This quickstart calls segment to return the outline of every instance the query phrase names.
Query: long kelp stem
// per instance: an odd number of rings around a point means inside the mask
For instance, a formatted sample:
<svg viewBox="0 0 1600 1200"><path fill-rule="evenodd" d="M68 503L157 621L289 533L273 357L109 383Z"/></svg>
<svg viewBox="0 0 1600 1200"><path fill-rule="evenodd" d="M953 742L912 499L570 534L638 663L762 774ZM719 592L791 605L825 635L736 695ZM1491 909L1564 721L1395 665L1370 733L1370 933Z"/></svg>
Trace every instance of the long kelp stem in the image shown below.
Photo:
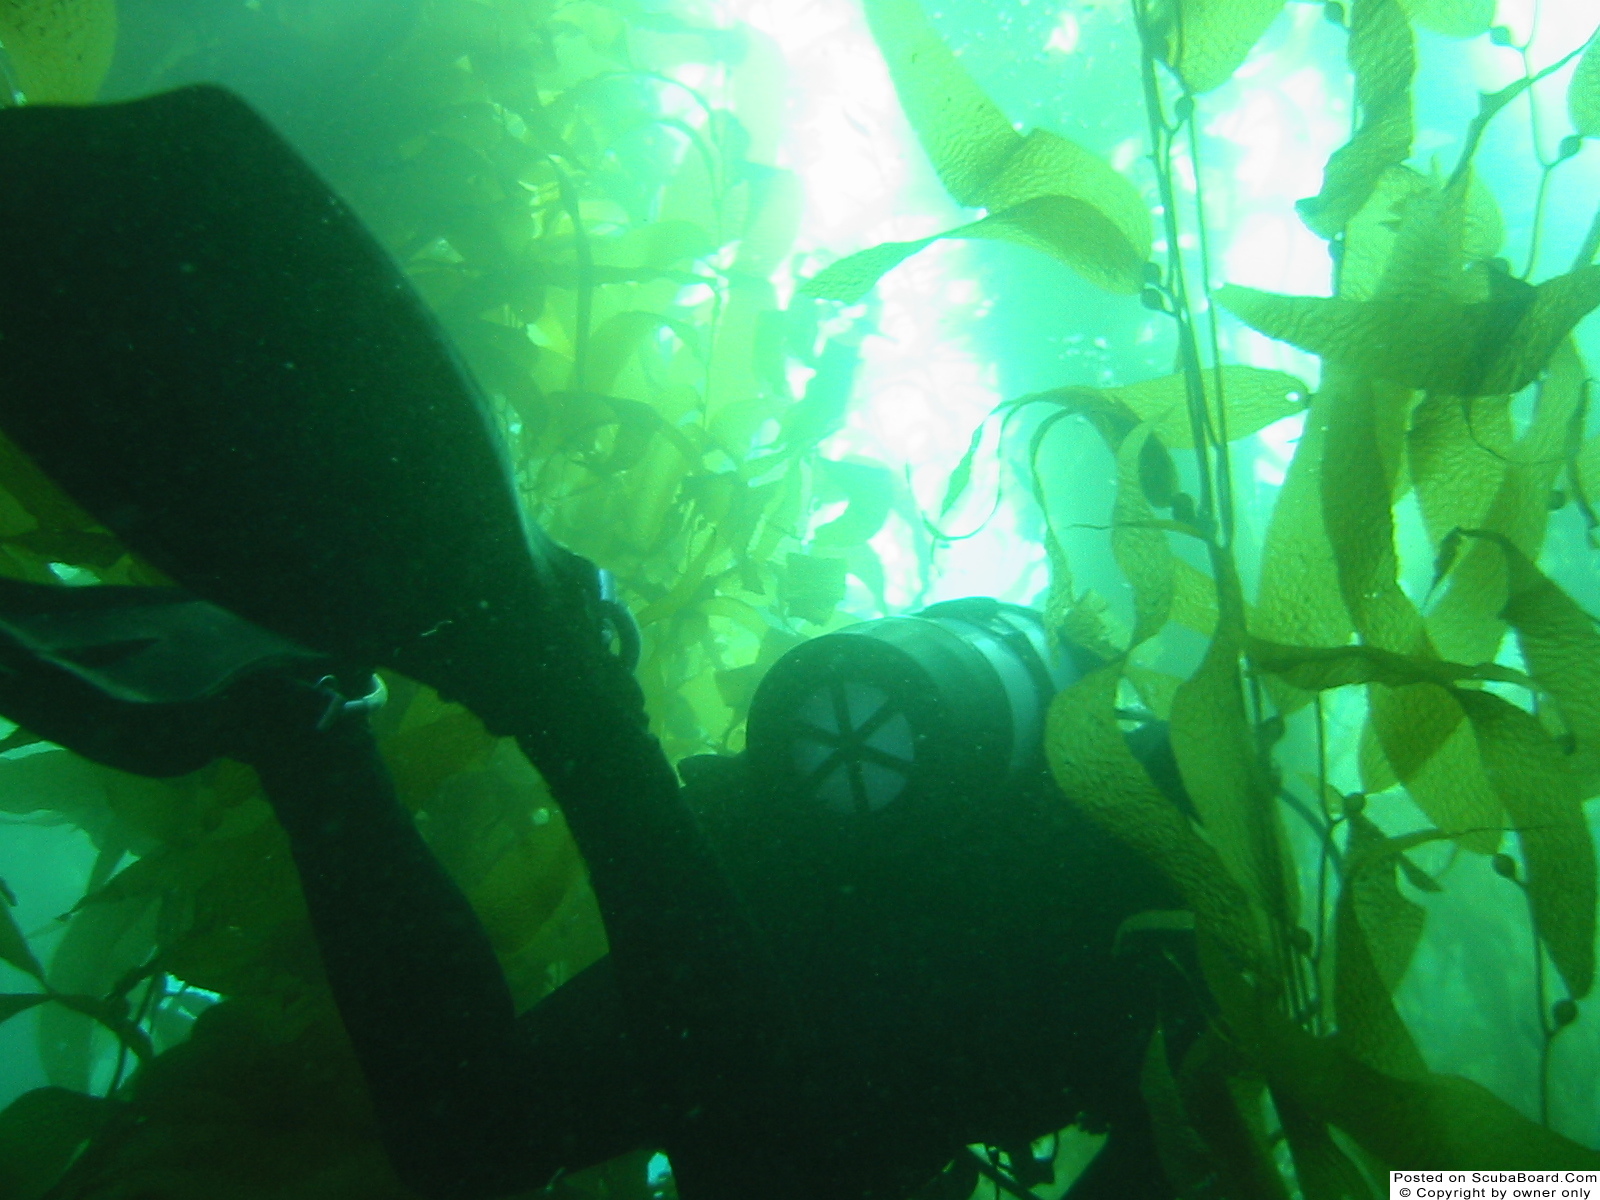
<svg viewBox="0 0 1600 1200"><path fill-rule="evenodd" d="M1216 305L1209 300L1212 291L1210 235L1206 217L1201 170L1200 140L1192 98L1186 97L1190 101L1184 123L1188 134L1195 181L1194 203L1202 290L1208 300L1206 317L1209 346L1212 360L1212 386L1214 398L1215 442L1215 465L1219 498L1222 543L1231 546L1234 530L1234 501L1230 446L1219 323Z"/></svg>
<svg viewBox="0 0 1600 1200"><path fill-rule="evenodd" d="M1172 127L1166 119L1152 46L1154 36L1145 0L1134 0L1133 9L1141 43L1141 72L1151 143L1151 153L1157 176L1168 255L1166 284L1171 300L1171 314L1177 323L1180 365L1185 378L1188 407L1199 478L1199 515L1202 528L1214 528L1219 512L1207 449L1212 442L1201 361L1193 327L1192 314L1181 256L1175 191L1171 169Z"/></svg>

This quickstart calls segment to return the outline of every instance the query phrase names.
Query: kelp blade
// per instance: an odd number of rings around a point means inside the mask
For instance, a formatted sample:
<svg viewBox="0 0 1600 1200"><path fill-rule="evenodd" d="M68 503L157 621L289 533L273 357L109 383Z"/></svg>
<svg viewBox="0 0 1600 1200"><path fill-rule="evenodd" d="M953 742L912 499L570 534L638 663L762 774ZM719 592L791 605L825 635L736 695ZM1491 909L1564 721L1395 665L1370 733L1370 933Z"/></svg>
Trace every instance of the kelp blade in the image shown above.
<svg viewBox="0 0 1600 1200"><path fill-rule="evenodd" d="M258 116L224 89L197 86L126 104L89 108L26 107L0 113L0 158L12 165L0 206L0 425L60 485L139 554L194 592L302 643L357 662L393 666L481 708L494 706L483 675L518 647L531 648L556 553L522 517L488 412L447 342L391 260L335 195Z"/></svg>
<svg viewBox="0 0 1600 1200"><path fill-rule="evenodd" d="M93 100L111 64L117 37L117 12L115 0L6 0L0 4L0 47L9 57L15 76L14 83L30 103L78 103ZM0 90L3 94L5 71L0 63ZM0 100L10 102L10 96L0 94Z"/></svg>

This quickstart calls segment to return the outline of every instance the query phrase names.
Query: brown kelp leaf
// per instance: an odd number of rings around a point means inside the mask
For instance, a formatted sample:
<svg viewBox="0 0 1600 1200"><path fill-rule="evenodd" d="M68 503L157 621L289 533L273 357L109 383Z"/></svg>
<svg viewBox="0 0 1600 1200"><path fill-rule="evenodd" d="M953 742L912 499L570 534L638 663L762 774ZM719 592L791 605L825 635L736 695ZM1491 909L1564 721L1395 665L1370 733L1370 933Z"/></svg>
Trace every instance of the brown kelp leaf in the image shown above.
<svg viewBox="0 0 1600 1200"><path fill-rule="evenodd" d="M1409 158L1414 130L1410 86L1417 65L1412 30L1396 0L1355 0L1351 10L1349 60L1355 79L1355 101L1360 124L1350 141L1329 157L1320 194L1296 204L1303 220L1312 231L1325 238L1335 237L1364 206L1386 173Z"/></svg>
<svg viewBox="0 0 1600 1200"><path fill-rule="evenodd" d="M1274 943L1294 922L1295 903L1290 898L1286 848L1279 819L1275 787L1265 774L1245 707L1240 661L1244 639L1242 602L1230 559L1218 551L1212 555L1219 596L1219 622L1200 668L1175 692L1170 719L1170 739L1183 779L1210 841L1263 915Z"/></svg>
<svg viewBox="0 0 1600 1200"><path fill-rule="evenodd" d="M1526 296L1516 297L1499 308L1492 302L1491 309L1516 314L1516 323L1505 338L1494 345L1491 365L1484 371L1474 391L1459 393L1465 395L1492 395L1517 392L1543 371L1578 322L1600 304L1600 267L1589 266L1546 281L1533 290L1531 304L1521 308Z"/></svg>
<svg viewBox="0 0 1600 1200"><path fill-rule="evenodd" d="M982 239L1006 241L1029 246L1062 261L1107 290L1129 294L1139 291L1149 246L1142 253L1100 209L1085 201L1062 195L1047 195L1032 198L985 218L936 235L909 242L881 243L833 263L803 284L799 292L806 296L852 304L864 297L885 273L936 241L946 239Z"/></svg>
<svg viewBox="0 0 1600 1200"><path fill-rule="evenodd" d="M1149 255L1149 234L1139 240L1131 239L1112 211L1091 200L1060 194L1045 194L1017 203L968 228L962 236L1008 241L1034 248L1068 265L1090 282L1112 293L1136 294L1144 284L1144 267Z"/></svg>
<svg viewBox="0 0 1600 1200"><path fill-rule="evenodd" d="M1391 507L1402 460L1404 416L1410 397L1406 392L1365 379L1346 369L1330 367L1325 373L1321 391L1328 399L1328 427L1323 469L1322 508L1343 599L1357 630L1367 642L1403 653L1430 652L1423 637L1421 615L1400 586Z"/></svg>
<svg viewBox="0 0 1600 1200"><path fill-rule="evenodd" d="M1399 689L1376 686L1367 692L1371 726L1383 759L1434 825L1454 836L1463 847L1478 854L1493 854L1500 842L1504 811L1482 768L1472 730L1452 692L1432 683L1414 683ZM1369 791L1378 789L1378 779L1366 782Z"/></svg>
<svg viewBox="0 0 1600 1200"><path fill-rule="evenodd" d="M1093 280L1114 290L1133 292L1144 284L1142 268L1151 249L1151 214L1146 200L1132 182L1101 158L1078 144L1047 130L1031 130L997 176L983 187L979 203L993 214L1019 209L1032 201L1059 196L1088 206L1110 224L1112 230L1062 228L1055 237L1041 216L1033 220L1037 235L1048 241L1054 254L1075 265L1067 255L1077 255L1093 263L1104 262L1117 269L1106 281ZM1100 245L1088 246L1091 237Z"/></svg>
<svg viewBox="0 0 1600 1200"><path fill-rule="evenodd" d="M787 612L800 619L819 624L827 621L839 603L845 599L847 565L842 558L817 556L791 552L787 555L781 590L782 599Z"/></svg>
<svg viewBox="0 0 1600 1200"><path fill-rule="evenodd" d="M1277 421L1305 410L1311 391L1301 379L1287 373L1237 365L1222 367L1220 373L1229 440L1248 437ZM1104 391L1125 406L1140 420L1152 423L1163 444L1174 450L1193 446L1185 375L1178 374ZM1218 372L1203 372L1208 412L1216 413Z"/></svg>
<svg viewBox="0 0 1600 1200"><path fill-rule="evenodd" d="M962 205L990 209L989 218L939 236L998 238L1033 246L1068 264L1098 286L1130 295L1140 290L1151 243L1150 214L1137 188L1096 155L1058 135L1038 129L1024 139L974 81L931 26L917 0L867 0L866 15L908 117L950 196ZM806 284L803 294L854 303L889 269L936 238L877 246L837 263Z"/></svg>
<svg viewBox="0 0 1600 1200"><path fill-rule="evenodd" d="M864 7L871 31L884 56L904 111L948 193L961 205L981 207L983 191L1023 141L1004 114L978 86L930 24L917 0L867 0Z"/></svg>
<svg viewBox="0 0 1600 1200"><path fill-rule="evenodd" d="M1363 723L1357 749L1357 762L1362 793L1377 794L1398 786L1400 782L1385 755L1375 727L1369 713L1368 719Z"/></svg>
<svg viewBox="0 0 1600 1200"><path fill-rule="evenodd" d="M0 1112L0 1195L12 1200L36 1200L46 1194L77 1153L79 1147L101 1129L114 1109L114 1101L62 1088L44 1087L25 1092Z"/></svg>
<svg viewBox="0 0 1600 1200"><path fill-rule="evenodd" d="M1337 1039L1317 1038L1277 1014L1261 1010L1259 1058L1275 1093L1286 1094L1313 1116L1345 1131L1366 1151L1394 1170L1600 1170L1600 1154L1532 1122L1480 1084L1455 1076L1430 1073L1415 1079L1398 1080L1366 1065L1342 1049Z"/></svg>
<svg viewBox="0 0 1600 1200"><path fill-rule="evenodd" d="M1126 678L1143 703L1156 718L1164 721L1170 718L1172 698L1183 681L1178 677L1142 666L1133 662L1127 662L1124 668ZM1209 636L1210 630L1204 631Z"/></svg>
<svg viewBox="0 0 1600 1200"><path fill-rule="evenodd" d="M825 501L839 498L847 501L847 507L839 516L816 529L812 535L813 545L828 547L846 547L862 544L878 534L889 514L894 496L894 476L886 467L818 458L816 462L819 498Z"/></svg>
<svg viewBox="0 0 1600 1200"><path fill-rule="evenodd" d="M1063 387L1022 397L1001 406L1009 421L1011 415L1035 404L1049 405L1056 409L1039 424L1030 440L1029 457L1036 497L1043 505L1044 497L1038 469L1039 451L1055 424L1070 416L1082 416L1096 429L1113 455L1118 453L1126 437L1140 425L1140 419L1118 398L1119 390L1082 387ZM1139 458L1141 483L1145 494L1153 505L1168 507L1178 486L1177 471L1165 446L1157 437L1145 441Z"/></svg>
<svg viewBox="0 0 1600 1200"><path fill-rule="evenodd" d="M1408 965L1423 932L1426 911L1400 893L1396 877L1398 851L1386 854L1388 839L1363 813L1348 814L1350 836L1345 871L1335 918L1335 1011L1339 1038L1347 1049L1367 1064L1392 1076L1407 1078L1423 1074L1426 1069L1421 1054L1391 1000L1391 994Z"/></svg>
<svg viewBox="0 0 1600 1200"><path fill-rule="evenodd" d="M1237 969L1256 969L1262 957L1262 928L1242 888L1230 874L1214 848L1197 834L1182 813L1161 793L1129 749L1116 723L1115 706L1120 674L1115 664L1094 671L1060 693L1052 704L1047 725L1046 752L1053 775L1065 794L1095 821L1158 867L1179 891L1196 916L1197 926L1208 931Z"/></svg>
<svg viewBox="0 0 1600 1200"><path fill-rule="evenodd" d="M202 1013L189 1040L169 1050L140 1072L109 1134L75 1164L70 1186L59 1190L77 1200L117 1194L175 1197L327 1197L356 1194L375 1200L399 1200L408 1195L384 1159L358 1069L331 1005L301 1005L286 1018L280 1006L230 998Z"/></svg>
<svg viewBox="0 0 1600 1200"><path fill-rule="evenodd" d="M536 377L542 357L541 347L529 340L523 327L514 327L486 318L457 316L447 322L447 329L474 376L491 396L502 398L518 416L532 437L545 428L549 418L549 405Z"/></svg>
<svg viewBox="0 0 1600 1200"><path fill-rule="evenodd" d="M1313 397L1305 428L1272 513L1265 536L1257 601L1251 616L1251 631L1263 639L1301 646L1340 646L1347 642L1353 626L1342 599L1323 514L1322 490L1323 464L1332 396L1319 393Z"/></svg>
<svg viewBox="0 0 1600 1200"><path fill-rule="evenodd" d="M30 103L85 103L93 100L111 63L117 29L115 0L0 0L0 44L8 53L16 71L18 88Z"/></svg>
<svg viewBox="0 0 1600 1200"><path fill-rule="evenodd" d="M1493 24L1496 10L1496 0L1400 0L1401 6L1415 23L1420 27L1448 37L1465 39L1479 36L1487 32Z"/></svg>
<svg viewBox="0 0 1600 1200"><path fill-rule="evenodd" d="M1466 302L1489 298L1472 292L1464 272L1467 201L1471 177L1469 173L1441 188L1435 182L1403 203L1390 254L1377 287L1375 298L1399 301L1448 299Z"/></svg>
<svg viewBox="0 0 1600 1200"><path fill-rule="evenodd" d="M186 918L172 921L162 931L163 964L172 974L199 988L226 994L282 997L315 985L321 974L306 940L304 910L284 837L276 825L266 821L244 836L214 839L192 847L175 848L168 856L189 859L185 868L162 893L164 903L181 906Z"/></svg>
<svg viewBox="0 0 1600 1200"><path fill-rule="evenodd" d="M1156 635L1165 626L1172 608L1175 588L1174 559L1166 531L1155 526L1156 515L1145 492L1141 476L1141 458L1152 431L1146 424L1125 438L1117 453L1118 485L1112 512L1111 550L1114 558L1132 587L1135 621L1130 649Z"/></svg>
<svg viewBox="0 0 1600 1200"><path fill-rule="evenodd" d="M155 928L160 906L158 897L148 896L117 903L83 906L76 911L50 959L47 979L52 987L62 993L84 996L105 995L123 974L147 962L155 945ZM80 1012L55 1004L40 1011L37 1048L49 1082L78 1090L88 1090L93 1062L94 1020Z"/></svg>
<svg viewBox="0 0 1600 1200"><path fill-rule="evenodd" d="M907 242L882 243L836 261L803 283L799 291L804 296L850 304L858 302L876 285L879 279L907 258L930 245L941 237L960 237L971 225L943 234Z"/></svg>
<svg viewBox="0 0 1600 1200"><path fill-rule="evenodd" d="M1393 166L1380 177L1368 201L1348 223L1334 291L1350 301L1411 296L1446 296L1466 302L1487 299L1487 271L1467 267L1495 257L1504 241L1504 221L1494 196L1476 173L1469 170L1451 186L1403 166Z"/></svg>
<svg viewBox="0 0 1600 1200"><path fill-rule="evenodd" d="M1282 9L1285 0L1160 0L1150 5L1149 24L1156 37L1156 54L1179 76L1188 91L1199 95L1226 83Z"/></svg>
<svg viewBox="0 0 1600 1200"><path fill-rule="evenodd" d="M1435 547L1455 529L1480 525L1506 472L1512 434L1509 398L1493 396L1467 406L1457 397L1434 393L1425 397L1415 410L1406 436L1409 468L1425 527Z"/></svg>
<svg viewBox="0 0 1600 1200"><path fill-rule="evenodd" d="M1588 373L1569 338L1554 354L1548 372L1538 386L1533 417L1523 435L1507 450L1498 470L1483 469L1482 482L1498 481L1479 527L1502 535L1525 554L1537 554L1550 518L1549 498L1565 462L1586 402ZM1502 612L1507 596L1507 559L1495 543L1480 539L1466 539L1448 566L1448 586L1429 611L1428 628L1440 653L1460 661L1474 661L1494 656L1507 629ZM1471 404L1472 429L1462 434L1470 439L1475 433L1492 448L1502 402L1493 398ZM1440 553L1449 558L1448 548L1458 540L1445 536ZM1472 487L1470 478L1460 485L1464 492Z"/></svg>
<svg viewBox="0 0 1600 1200"><path fill-rule="evenodd" d="M110 568L125 556L127 552L120 542L109 534L90 531L56 531L34 530L4 540L7 545L21 547L45 561L79 567L103 570Z"/></svg>
<svg viewBox="0 0 1600 1200"><path fill-rule="evenodd" d="M49 993L10 993L0 995L0 1023L51 999Z"/></svg>
<svg viewBox="0 0 1600 1200"><path fill-rule="evenodd" d="M1189 1194L1198 1190L1208 1178L1214 1176L1215 1168L1209 1149L1188 1117L1177 1082L1172 1073L1163 1030L1158 1025L1147 1047L1140 1075L1140 1093L1150 1113L1157 1151L1163 1172L1178 1194Z"/></svg>
<svg viewBox="0 0 1600 1200"><path fill-rule="evenodd" d="M637 620L642 627L672 618L695 604L703 595L708 567L721 548L720 538L712 538L678 578L669 591L656 599L637 613ZM800 572L806 572L809 568L802 564ZM756 557L767 557L764 552Z"/></svg>
<svg viewBox="0 0 1600 1200"><path fill-rule="evenodd" d="M1377 862L1396 861L1408 879L1426 879L1422 890L1435 892L1443 890L1404 857L1406 853L1420 846L1451 838L1448 833L1435 829L1424 829L1386 838L1380 842L1368 842L1356 853L1346 855L1344 866L1348 875L1352 876ZM1350 806L1346 797L1337 797L1338 803L1329 805L1331 810L1344 814Z"/></svg>
<svg viewBox="0 0 1600 1200"><path fill-rule="evenodd" d="M1276 295L1228 284L1217 292L1217 301L1254 329L1365 376L1453 394L1466 394L1460 363L1463 336L1469 344L1480 339L1487 316L1482 312L1466 313L1461 306L1440 299L1417 306L1410 303Z"/></svg>
<svg viewBox="0 0 1600 1200"><path fill-rule="evenodd" d="M1149 936L1168 934L1192 934L1196 928L1194 914L1186 909L1164 910L1152 909L1136 913L1124 919L1118 926L1113 939L1112 954L1116 956L1142 952L1141 941Z"/></svg>
<svg viewBox="0 0 1600 1200"><path fill-rule="evenodd" d="M1171 613L1172 620L1208 637L1214 632L1218 616L1216 587L1212 577L1183 559L1175 559L1174 592Z"/></svg>
<svg viewBox="0 0 1600 1200"><path fill-rule="evenodd" d="M1077 386L1068 386L1026 395L1001 406L1007 415L1037 404L1052 406L1059 411L1049 415L1035 432L1030 442L1030 461L1035 469L1035 496L1043 496L1037 469L1039 450L1055 421L1071 415L1080 415L1092 424L1114 455L1126 436L1140 424L1140 420L1117 396L1117 389L1103 389Z"/></svg>
<svg viewBox="0 0 1600 1200"><path fill-rule="evenodd" d="M1470 305L1442 299L1350 301L1342 298L1288 297L1230 285L1218 291L1218 301L1253 328L1370 378L1463 397L1515 393L1537 376L1577 322L1600 302L1600 267L1586 267L1529 289L1512 279L1498 298Z"/></svg>
<svg viewBox="0 0 1600 1200"><path fill-rule="evenodd" d="M1075 618L1073 614L1078 602L1070 559L1046 514L1043 540L1049 567L1049 585L1044 608L1045 623L1057 653L1062 651L1061 639L1068 636L1064 632L1066 621ZM1040 482L1035 471L1034 483L1037 491ZM1048 515L1048 509L1041 506Z"/></svg>
<svg viewBox="0 0 1600 1200"><path fill-rule="evenodd" d="M946 517L965 493L971 481L972 472L984 435L986 422L980 422L971 435L968 446L961 459L947 480L944 496L939 508L938 517L941 522Z"/></svg>
<svg viewBox="0 0 1600 1200"><path fill-rule="evenodd" d="M10 904L0 898L0 960L42 981L44 977L44 969L28 945L25 937L10 911Z"/></svg>
<svg viewBox="0 0 1600 1200"><path fill-rule="evenodd" d="M1600 137L1600 39L1590 44L1580 60L1571 79L1567 98L1569 114L1576 132L1585 137Z"/></svg>
<svg viewBox="0 0 1600 1200"><path fill-rule="evenodd" d="M1347 1154L1335 1143L1326 1123L1311 1117L1289 1097L1274 1093L1273 1102L1281 1120L1304 1200L1378 1200L1371 1185Z"/></svg>
<svg viewBox="0 0 1600 1200"><path fill-rule="evenodd" d="M190 893L210 880L221 869L217 841L206 841L201 843L159 847L138 858L113 876L101 887L85 895L74 909L74 914L91 907L117 904L135 899L152 900L168 894Z"/></svg>
<svg viewBox="0 0 1600 1200"><path fill-rule="evenodd" d="M1259 1079L1242 1073L1236 1054L1210 1029L1195 1041L1181 1064L1178 1080L1185 1110L1204 1143L1210 1148L1217 1175L1203 1191L1214 1189L1218 1194L1241 1200L1289 1200L1287 1184L1275 1162L1264 1121L1264 1087ZM1213 975L1213 964L1205 965L1208 981Z"/></svg>
<svg viewBox="0 0 1600 1200"><path fill-rule="evenodd" d="M1395 653L1373 645L1353 645L1338 647L1291 647L1251 637L1246 646L1255 669L1279 676L1295 687L1309 692L1359 684L1380 683L1393 688L1425 682L1445 687L1466 680L1492 680L1533 688L1533 680L1519 671L1492 663L1472 665L1443 661L1436 658Z"/></svg>
<svg viewBox="0 0 1600 1200"><path fill-rule="evenodd" d="M1470 181L1465 202L1465 218L1462 249L1467 259L1477 261L1493 259L1504 246L1506 228L1505 219L1495 195L1477 172L1470 172Z"/></svg>
<svg viewBox="0 0 1600 1200"><path fill-rule="evenodd" d="M1586 996L1593 983L1597 900L1595 849L1575 782L1562 753L1535 716L1493 694L1461 689L1455 696L1472 722L1484 768L1516 828L1527 869L1527 884L1535 927L1574 998Z"/></svg>
<svg viewBox="0 0 1600 1200"><path fill-rule="evenodd" d="M1369 689L1369 718L1378 744L1388 765L1435 827L1453 835L1461 847L1480 854L1492 854L1501 842L1505 811L1484 771L1472 729L1452 691L1436 684L1417 684L1396 688L1376 686Z"/></svg>
<svg viewBox="0 0 1600 1200"><path fill-rule="evenodd" d="M587 391L606 395L613 391L619 373L646 340L665 328L671 329L692 346L695 336L694 330L683 323L658 313L641 310L629 310L613 314L593 331L589 345L589 352L583 384Z"/></svg>
<svg viewBox="0 0 1600 1200"><path fill-rule="evenodd" d="M1374 299L1392 253L1404 215L1413 199L1426 194L1432 185L1427 177L1401 164L1387 168L1376 182L1366 203L1350 218L1345 227L1344 250L1338 266L1335 291L1341 297L1356 301Z"/></svg>
<svg viewBox="0 0 1600 1200"><path fill-rule="evenodd" d="M407 727L379 745L394 781L399 799L410 810L426 808L443 782L452 775L479 765L494 748L495 740L483 727L481 721L467 710L454 706L442 707L442 712L435 719Z"/></svg>
<svg viewBox="0 0 1600 1200"><path fill-rule="evenodd" d="M1493 543L1505 557L1509 578L1508 596L1502 616L1515 629L1522 655L1534 680L1548 693L1573 742L1569 763L1583 799L1600 790L1600 633L1585 610L1534 565L1528 556L1502 535L1476 530L1469 535Z"/></svg>
<svg viewBox="0 0 1600 1200"><path fill-rule="evenodd" d="M530 770L525 787L514 786L504 771L485 770L455 776L443 791L452 802L447 810L438 804L429 810L428 840L469 900L497 954L506 959L527 945L559 908L568 891L581 874L582 864L564 821L556 814L539 824L531 796L542 795L542 785Z"/></svg>
<svg viewBox="0 0 1600 1200"><path fill-rule="evenodd" d="M9 438L0 432L0 484L38 523L41 529L54 531L96 528L96 522L69 497Z"/></svg>
<svg viewBox="0 0 1600 1200"><path fill-rule="evenodd" d="M804 639L780 629L766 627L763 632L755 660L742 666L717 672L715 680L719 695L725 705L742 720L748 709L756 688L774 663L791 649L800 644ZM752 609L751 613L765 626L767 621Z"/></svg>

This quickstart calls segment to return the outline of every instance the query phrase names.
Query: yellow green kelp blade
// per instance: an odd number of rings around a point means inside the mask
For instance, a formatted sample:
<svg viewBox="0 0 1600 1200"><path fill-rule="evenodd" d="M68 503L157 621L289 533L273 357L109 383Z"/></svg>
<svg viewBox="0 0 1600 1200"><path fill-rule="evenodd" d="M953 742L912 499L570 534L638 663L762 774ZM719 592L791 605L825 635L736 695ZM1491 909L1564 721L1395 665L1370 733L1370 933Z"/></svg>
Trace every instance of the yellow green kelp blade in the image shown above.
<svg viewBox="0 0 1600 1200"><path fill-rule="evenodd" d="M1496 0L1400 0L1401 6L1416 25L1435 33L1454 38L1472 38L1486 33L1493 24L1496 13Z"/></svg>
<svg viewBox="0 0 1600 1200"><path fill-rule="evenodd" d="M1334 237L1367 202L1386 173L1409 157L1413 133L1413 118L1410 86L1417 62L1411 30L1395 0L1356 0L1351 15L1350 65L1355 78L1357 112L1361 114L1360 125L1349 142L1334 153L1328 162L1320 194L1300 201L1297 207L1307 226L1322 237Z"/></svg>
<svg viewBox="0 0 1600 1200"><path fill-rule="evenodd" d="M1335 298L1277 295L1235 285L1219 289L1217 301L1261 333L1296 346L1365 377L1462 397L1515 393L1538 376L1574 325L1600 303L1600 267L1585 267L1531 288L1507 278L1498 297L1482 303L1461 303L1447 298L1357 301Z"/></svg>
<svg viewBox="0 0 1600 1200"><path fill-rule="evenodd" d="M1581 802L1577 780L1561 750L1533 714L1493 694L1463 689L1455 694L1472 723L1486 773L1505 806L1516 831L1527 868L1526 884L1535 928L1574 998L1586 996L1593 984L1596 923L1596 871L1595 848Z"/></svg>
<svg viewBox="0 0 1600 1200"><path fill-rule="evenodd" d="M1284 0L1167 0L1149 5L1152 11L1151 22L1161 58L1175 71L1189 92L1201 95L1227 82L1284 6Z"/></svg>
<svg viewBox="0 0 1600 1200"><path fill-rule="evenodd" d="M112 60L117 28L116 0L0 0L0 46L12 65L15 85L29 103L84 103L94 99Z"/></svg>
<svg viewBox="0 0 1600 1200"><path fill-rule="evenodd" d="M1600 38L1592 42L1581 58L1570 83L1567 100L1569 113L1575 130L1584 137L1600 137Z"/></svg>
<svg viewBox="0 0 1600 1200"><path fill-rule="evenodd" d="M1141 288L1152 241L1149 210L1137 188L1101 158L1069 140L1041 129L1022 137L968 73L932 27L917 0L867 0L866 14L908 117L945 188L960 205L989 209L989 218L931 238L873 247L836 264L805 285L805 294L848 302L858 299L888 270L940 237L996 238L1028 244L1066 263L1094 283L1110 291L1133 294Z"/></svg>

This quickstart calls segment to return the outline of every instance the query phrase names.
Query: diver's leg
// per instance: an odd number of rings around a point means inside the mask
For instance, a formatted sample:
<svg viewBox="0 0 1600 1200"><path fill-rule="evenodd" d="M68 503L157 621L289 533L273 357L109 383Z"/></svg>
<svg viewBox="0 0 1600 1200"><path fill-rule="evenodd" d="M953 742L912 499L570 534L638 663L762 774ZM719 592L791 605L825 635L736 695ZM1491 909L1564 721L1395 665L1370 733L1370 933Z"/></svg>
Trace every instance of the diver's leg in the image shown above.
<svg viewBox="0 0 1600 1200"><path fill-rule="evenodd" d="M764 943L747 915L680 791L675 775L647 727L639 685L616 663L607 663L569 680L565 696L540 729L518 739L561 807L588 869L605 923L618 987L637 1051L652 1075L675 1083L670 1101L676 1140L738 1142L749 1160L770 1148L770 1175L780 1178L793 1164L779 1149L801 1097L794 1083L799 1022Z"/></svg>
<svg viewBox="0 0 1600 1200"><path fill-rule="evenodd" d="M578 992L518 1023L501 969L471 908L422 841L409 814L399 805L364 719L345 718L323 733L313 727L326 699L287 683L249 708L248 744L238 752L255 765L289 838L333 994L369 1085L385 1146L404 1181L427 1197L485 1197L544 1185L555 1173L649 1141L648 1081L627 1077L640 1069L621 1030L620 1005L603 970L575 980Z"/></svg>
<svg viewBox="0 0 1600 1200"><path fill-rule="evenodd" d="M1109 1136L1094 1158L1065 1194L1062 1200L1172 1200L1175 1193L1165 1174L1148 1113L1140 1105L1112 1125Z"/></svg>
<svg viewBox="0 0 1600 1200"><path fill-rule="evenodd" d="M576 975L516 1019L514 1056L530 1065L529 1080L545 1092L540 1102L543 1139L557 1143L553 1148L565 1171L579 1170L641 1147L663 1145L662 1089L643 1068L617 985L614 960L609 954Z"/></svg>

